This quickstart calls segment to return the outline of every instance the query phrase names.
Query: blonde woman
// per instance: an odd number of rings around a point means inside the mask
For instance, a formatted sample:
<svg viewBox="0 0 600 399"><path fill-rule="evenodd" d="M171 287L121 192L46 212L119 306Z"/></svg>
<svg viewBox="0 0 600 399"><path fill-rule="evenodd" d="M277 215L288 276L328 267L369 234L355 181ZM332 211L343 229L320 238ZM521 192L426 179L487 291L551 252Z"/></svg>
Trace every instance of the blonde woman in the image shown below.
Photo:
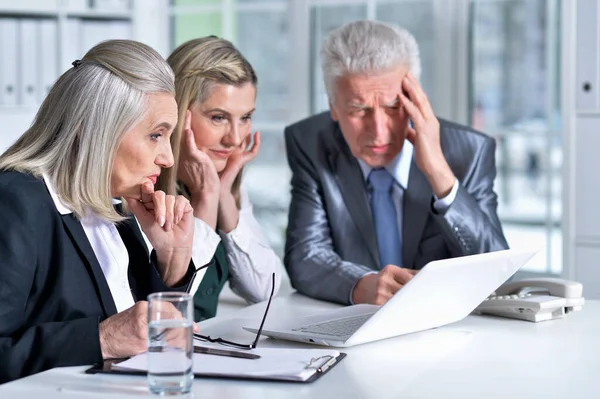
<svg viewBox="0 0 600 399"><path fill-rule="evenodd" d="M38 112L32 126L0 158L0 303L0 383L59 366L83 365L139 354L147 349L147 304L143 301L150 292L170 290L185 290L191 285L195 269L190 261L194 226L192 209L187 199L155 191L153 186L162 169L172 167L174 160L169 138L177 121L173 74L166 62L153 50L143 44L131 41L107 41L94 47L57 80ZM135 217L116 211L112 198L123 198ZM149 255L140 231L145 233L153 248Z"/></svg>
<svg viewBox="0 0 600 399"><path fill-rule="evenodd" d="M245 191L241 187L242 167L257 155L260 145L260 133L251 134L251 120L255 107L257 77L251 65L230 42L212 36L189 41L178 47L167 60L175 74L176 98L179 109L179 117L173 144L179 167L163 177L162 183L172 190L176 182L179 190L189 198L194 210L195 225L193 259L196 264L204 264L213 259L214 267L208 267L202 279L195 279L195 320L213 317L216 312L218 297L225 282L229 281L233 291L251 303L268 299L272 286L272 273L276 274L275 291L279 288L282 268L280 260L269 245L253 215L252 206Z"/></svg>

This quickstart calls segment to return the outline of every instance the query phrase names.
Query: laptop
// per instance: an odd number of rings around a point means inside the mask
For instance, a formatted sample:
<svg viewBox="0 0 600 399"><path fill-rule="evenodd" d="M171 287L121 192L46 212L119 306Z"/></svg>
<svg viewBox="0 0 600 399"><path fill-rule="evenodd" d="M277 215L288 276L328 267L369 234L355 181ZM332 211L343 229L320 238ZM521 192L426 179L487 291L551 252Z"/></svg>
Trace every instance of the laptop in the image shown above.
<svg viewBox="0 0 600 399"><path fill-rule="evenodd" d="M426 265L383 306L363 304L349 306L302 318L278 320L264 326L261 334L274 338L338 347L347 347L438 327L461 320L468 315L497 288L507 280L535 255L536 251L505 250L489 253L432 261ZM256 328L244 327L245 330L256 333Z"/></svg>

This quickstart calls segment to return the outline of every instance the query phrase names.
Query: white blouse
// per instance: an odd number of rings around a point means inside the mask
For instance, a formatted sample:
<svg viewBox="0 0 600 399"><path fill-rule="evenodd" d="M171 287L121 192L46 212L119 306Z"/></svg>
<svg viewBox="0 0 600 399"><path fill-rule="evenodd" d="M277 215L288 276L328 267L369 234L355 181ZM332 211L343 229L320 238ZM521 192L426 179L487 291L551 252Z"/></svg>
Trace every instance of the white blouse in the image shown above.
<svg viewBox="0 0 600 399"><path fill-rule="evenodd" d="M252 206L246 192L242 190L238 225L228 235L222 232L216 233L202 220L195 218L192 259L197 268L210 262L220 241L223 241L229 264L230 278L230 287L234 292L250 302L258 302L268 299L271 289L271 275L275 271L275 293L279 290L283 268L280 259L271 248L252 212ZM118 312L125 310L134 305L134 300L128 280L129 259L127 250L114 224L103 220L89 211L80 221L106 279ZM73 213L59 199L48 178L44 176L45 183L57 209L61 215ZM205 267L194 276L190 292L192 295L196 292L206 271ZM154 249L142 230L142 235L150 252Z"/></svg>
<svg viewBox="0 0 600 399"><path fill-rule="evenodd" d="M271 275L275 272L275 294L279 290L283 268L281 260L270 246L253 214L252 205L246 192L242 187L240 194L240 206L238 225L232 231L227 234L219 230L218 235L210 226L196 217L193 243L192 258L196 267L207 264L212 258L220 241L222 240L229 264L230 278L230 286L233 292L239 295L249 302L254 303L268 299L271 291L272 281ZM192 286L191 292L195 293L200 284L206 268L198 272Z"/></svg>
<svg viewBox="0 0 600 399"><path fill-rule="evenodd" d="M116 227L113 223L103 220L89 210L80 222L102 270L115 304L117 312L121 312L133 306L135 302L130 287L128 277L129 258L127 249ZM71 214L72 212L59 198L51 184L49 178L44 175L44 181L56 207L61 215Z"/></svg>

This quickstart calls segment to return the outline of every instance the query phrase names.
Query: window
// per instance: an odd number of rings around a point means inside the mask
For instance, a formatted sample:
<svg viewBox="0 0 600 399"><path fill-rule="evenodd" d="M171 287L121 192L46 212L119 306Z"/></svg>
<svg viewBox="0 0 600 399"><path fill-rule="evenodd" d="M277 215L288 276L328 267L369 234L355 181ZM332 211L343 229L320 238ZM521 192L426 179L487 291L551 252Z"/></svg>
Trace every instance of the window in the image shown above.
<svg viewBox="0 0 600 399"><path fill-rule="evenodd" d="M340 5L336 2L335 5L316 5L312 7L311 14L311 20L312 30L311 34L312 62L311 68L312 72L312 82L313 91L311 108L314 113L321 112L329 109L328 103L328 99L323 80L323 76L321 70L319 53L323 41L330 31L340 27L346 23L356 20L365 19L367 16L367 10L366 5Z"/></svg>
<svg viewBox="0 0 600 399"><path fill-rule="evenodd" d="M493 2L471 1L471 15L472 33L470 41L471 53L471 122L474 127L493 136L497 144L497 168L496 191L499 196L499 213L509 245L513 247L523 246L540 248L540 254L528 265L532 271L560 273L562 264L561 209L561 170L562 156L560 136L560 124L558 56L558 14L557 3L543 0L505 0Z"/></svg>
<svg viewBox="0 0 600 399"><path fill-rule="evenodd" d="M529 265L532 271L560 274L562 261L561 210L561 165L562 161L558 58L560 49L558 37L560 0L453 0L452 5L445 1L419 0L174 0L172 8L173 46L191 38L213 34L232 40L255 67L259 78L257 109L252 126L264 136L258 158L246 167L244 181L254 206L255 213L276 251L282 256L290 195L289 188L290 173L285 157L283 130L286 125L311 114L328 109L328 101L321 75L319 53L322 42L329 32L350 21L368 18L397 24L409 30L416 38L420 48L422 67L421 82L435 111L452 120L472 126L497 139L497 176L495 189L499 196L499 213L510 245L541 248L541 254ZM307 13L298 12L304 6ZM306 54L300 60L296 54ZM299 80L307 84L293 84Z"/></svg>

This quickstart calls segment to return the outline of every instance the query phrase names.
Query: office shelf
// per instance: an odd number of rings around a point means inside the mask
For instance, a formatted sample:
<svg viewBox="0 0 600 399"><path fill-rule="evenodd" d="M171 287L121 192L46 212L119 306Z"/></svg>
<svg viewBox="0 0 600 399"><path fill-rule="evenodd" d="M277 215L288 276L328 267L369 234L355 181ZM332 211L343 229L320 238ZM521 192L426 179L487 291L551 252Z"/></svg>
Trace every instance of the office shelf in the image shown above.
<svg viewBox="0 0 600 399"><path fill-rule="evenodd" d="M67 17L72 18L90 19L101 20L114 20L129 21L133 19L131 11L114 12L108 11L104 11L90 10L88 11L68 11L66 14Z"/></svg>
<svg viewBox="0 0 600 399"><path fill-rule="evenodd" d="M110 9L105 4L95 9L89 6L100 2L91 3L87 0L0 0L0 115L4 129L0 135L0 153L29 127L40 105L56 79L70 67L73 60L79 59L92 47L102 41L110 39L133 39L134 10L123 7Z"/></svg>
<svg viewBox="0 0 600 399"><path fill-rule="evenodd" d="M38 10L16 9L4 9L0 8L0 17L19 18L56 18L59 13L55 10Z"/></svg>

